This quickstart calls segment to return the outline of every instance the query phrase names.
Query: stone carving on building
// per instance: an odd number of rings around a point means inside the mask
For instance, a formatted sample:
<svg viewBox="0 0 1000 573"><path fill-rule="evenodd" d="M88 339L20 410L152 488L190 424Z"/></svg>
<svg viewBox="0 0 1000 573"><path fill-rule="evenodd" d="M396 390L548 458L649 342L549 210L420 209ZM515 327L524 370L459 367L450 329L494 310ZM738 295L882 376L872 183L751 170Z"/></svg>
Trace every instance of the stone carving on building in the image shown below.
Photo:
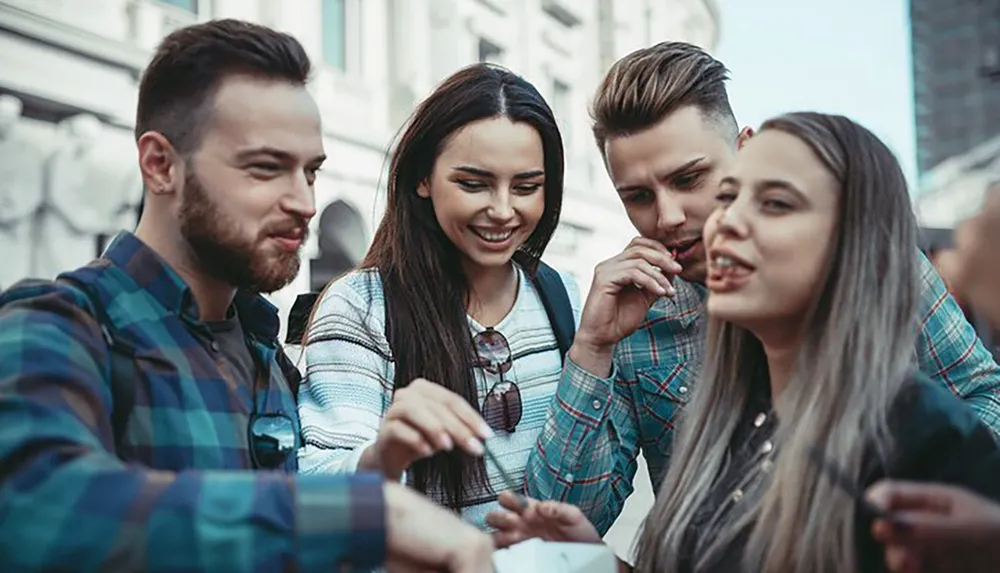
<svg viewBox="0 0 1000 573"><path fill-rule="evenodd" d="M43 162L47 153L45 132L21 119L23 105L21 100L9 94L1 94L0 99L0 262L0 289L32 273L31 259L29 250L33 232L32 219L42 202L42 193L44 182Z"/></svg>

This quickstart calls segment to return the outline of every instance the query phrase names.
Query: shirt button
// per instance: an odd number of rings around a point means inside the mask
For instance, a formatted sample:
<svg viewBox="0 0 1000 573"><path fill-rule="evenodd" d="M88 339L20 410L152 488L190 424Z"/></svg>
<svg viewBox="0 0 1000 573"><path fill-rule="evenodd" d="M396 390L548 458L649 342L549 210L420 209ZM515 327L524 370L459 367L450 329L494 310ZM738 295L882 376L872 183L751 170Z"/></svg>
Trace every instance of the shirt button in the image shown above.
<svg viewBox="0 0 1000 573"><path fill-rule="evenodd" d="M732 501L734 502L738 502L743 498L744 494L742 490L741 489L737 489L732 492L731 497Z"/></svg>
<svg viewBox="0 0 1000 573"><path fill-rule="evenodd" d="M761 449L761 453L766 454L770 453L773 449L773 445L771 441L765 441L762 446Z"/></svg>
<svg viewBox="0 0 1000 573"><path fill-rule="evenodd" d="M685 394L688 392L688 388L685 386L681 386L680 388L679 386L679 391L681 394Z"/></svg>
<svg viewBox="0 0 1000 573"><path fill-rule="evenodd" d="M572 482L574 475L571 473L567 473L564 477L564 479L568 482Z"/></svg>
<svg viewBox="0 0 1000 573"><path fill-rule="evenodd" d="M592 404L593 408L596 410L600 410L602 407L602 403L598 400L594 400Z"/></svg>
<svg viewBox="0 0 1000 573"><path fill-rule="evenodd" d="M210 345L211 350L214 352L219 352L220 348L219 344L215 341L212 341Z"/></svg>

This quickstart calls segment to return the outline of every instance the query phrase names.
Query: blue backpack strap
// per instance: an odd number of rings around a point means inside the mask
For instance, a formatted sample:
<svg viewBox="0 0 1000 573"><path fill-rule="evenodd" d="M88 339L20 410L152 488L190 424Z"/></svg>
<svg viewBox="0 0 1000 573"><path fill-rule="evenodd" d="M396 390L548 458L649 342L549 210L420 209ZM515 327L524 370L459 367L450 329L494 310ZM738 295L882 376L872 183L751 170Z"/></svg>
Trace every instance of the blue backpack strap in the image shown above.
<svg viewBox="0 0 1000 573"><path fill-rule="evenodd" d="M568 293L560 275L555 269L540 261L532 281L539 295L554 333L563 362L567 352L572 345L576 329L574 316Z"/></svg>
<svg viewBox="0 0 1000 573"><path fill-rule="evenodd" d="M115 448L120 455L129 419L135 403L135 385L138 379L138 369L134 357L134 352L114 335L112 323L106 313L102 302L84 282L68 274L63 274L56 279L56 283L64 283L85 295L93 308L96 321L108 346L110 363L109 382L112 399L111 423Z"/></svg>

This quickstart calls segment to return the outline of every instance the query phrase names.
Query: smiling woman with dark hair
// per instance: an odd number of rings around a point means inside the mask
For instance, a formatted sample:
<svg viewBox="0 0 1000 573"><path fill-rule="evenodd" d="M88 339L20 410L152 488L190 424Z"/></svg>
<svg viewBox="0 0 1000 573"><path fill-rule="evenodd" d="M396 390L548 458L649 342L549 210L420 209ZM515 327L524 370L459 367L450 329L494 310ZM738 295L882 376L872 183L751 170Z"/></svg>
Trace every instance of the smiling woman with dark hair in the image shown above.
<svg viewBox="0 0 1000 573"><path fill-rule="evenodd" d="M563 147L551 109L531 84L503 68L482 64L462 69L444 81L414 112L391 156L387 209L361 268L330 284L319 301L304 345L308 375L299 398L306 447L299 459L305 472L351 472L368 468L407 482L481 526L500 489L521 487L523 468L544 421L562 368L562 356L580 310L576 282L544 265L539 260L558 223L563 191ZM483 459L484 443L497 458ZM506 469L516 484L501 478Z"/></svg>

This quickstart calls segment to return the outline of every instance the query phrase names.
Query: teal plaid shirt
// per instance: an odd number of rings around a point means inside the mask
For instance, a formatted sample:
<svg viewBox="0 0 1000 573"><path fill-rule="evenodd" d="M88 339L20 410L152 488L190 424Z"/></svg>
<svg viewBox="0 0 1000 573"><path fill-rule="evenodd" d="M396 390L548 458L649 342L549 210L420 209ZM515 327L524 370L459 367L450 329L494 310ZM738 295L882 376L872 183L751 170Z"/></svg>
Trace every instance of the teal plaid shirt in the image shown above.
<svg viewBox="0 0 1000 573"><path fill-rule="evenodd" d="M246 424L253 407L250 381L233 379L199 314L188 287L156 254L131 234L122 233L101 259L71 274L102 301L108 321L134 346L137 375L134 408L118 449L112 436L108 346L89 298L73 288L50 282L23 282L0 296L0 571L169 571L173 572L332 571L340 565L373 566L382 562L385 541L382 481L374 476L296 476L296 455L291 455L282 471L251 471ZM278 323L277 310L261 297L239 293L235 302L244 328L270 372L268 391L258 391L257 412L284 412L297 421L295 401L276 361Z"/></svg>
<svg viewBox="0 0 1000 573"><path fill-rule="evenodd" d="M559 500L578 505L603 535L611 527L632 491L639 451L644 455L654 489L663 480L669 461L671 444L679 417L699 374L702 349L704 286L676 280L677 296L657 301L641 327L617 346L612 375L605 379L590 374L568 358L545 426L528 461L525 476L526 491L534 498ZM921 307L922 325L917 344L920 371L949 388L975 410L983 422L1000 437L1000 370L928 261L921 256L923 293Z"/></svg>

